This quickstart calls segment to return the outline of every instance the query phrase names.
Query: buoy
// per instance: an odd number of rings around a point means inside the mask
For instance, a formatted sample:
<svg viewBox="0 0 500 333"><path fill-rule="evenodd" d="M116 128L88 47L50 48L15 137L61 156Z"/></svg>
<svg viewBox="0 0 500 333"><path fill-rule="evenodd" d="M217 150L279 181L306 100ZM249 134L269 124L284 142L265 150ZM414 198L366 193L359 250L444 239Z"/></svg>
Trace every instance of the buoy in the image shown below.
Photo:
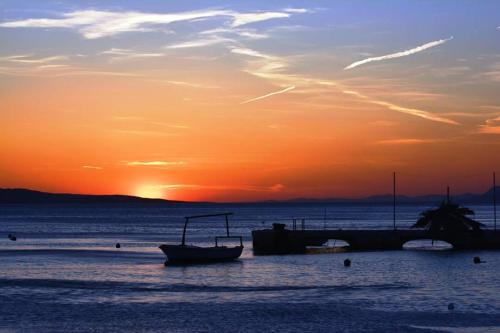
<svg viewBox="0 0 500 333"><path fill-rule="evenodd" d="M453 303L449 303L448 306L448 310L452 311L453 309L454 311L455 305Z"/></svg>
<svg viewBox="0 0 500 333"><path fill-rule="evenodd" d="M478 264L482 262L480 257L479 256L475 256L473 259L473 262L476 264Z"/></svg>
<svg viewBox="0 0 500 333"><path fill-rule="evenodd" d="M16 241L17 239L17 237L15 235L11 234L9 234L9 239L12 241Z"/></svg>
<svg viewBox="0 0 500 333"><path fill-rule="evenodd" d="M116 243L115 247L117 248L121 248L121 244L120 243Z"/></svg>
<svg viewBox="0 0 500 333"><path fill-rule="evenodd" d="M349 259L345 259L344 262L344 266L346 267L350 267L351 265L351 260Z"/></svg>

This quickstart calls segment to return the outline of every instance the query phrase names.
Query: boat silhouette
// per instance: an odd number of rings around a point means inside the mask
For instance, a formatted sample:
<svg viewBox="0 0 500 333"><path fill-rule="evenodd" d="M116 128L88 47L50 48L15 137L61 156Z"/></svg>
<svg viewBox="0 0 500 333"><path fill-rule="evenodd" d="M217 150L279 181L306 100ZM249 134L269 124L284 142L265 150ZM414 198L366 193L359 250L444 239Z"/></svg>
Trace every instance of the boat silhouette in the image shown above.
<svg viewBox="0 0 500 333"><path fill-rule="evenodd" d="M188 264L214 262L221 262L234 260L240 257L243 249L242 236L230 236L228 216L234 215L231 213L218 213L220 214L197 215L185 217L185 221L183 231L181 244L176 245L172 244L164 244L159 246L159 247L167 257L164 265L177 264ZM186 245L186 232L189 221L195 219L213 217L218 217L221 216L225 216L226 236L215 236L215 246L211 247L205 247L190 245ZM219 245L219 240L223 239L239 239L240 245L231 247Z"/></svg>

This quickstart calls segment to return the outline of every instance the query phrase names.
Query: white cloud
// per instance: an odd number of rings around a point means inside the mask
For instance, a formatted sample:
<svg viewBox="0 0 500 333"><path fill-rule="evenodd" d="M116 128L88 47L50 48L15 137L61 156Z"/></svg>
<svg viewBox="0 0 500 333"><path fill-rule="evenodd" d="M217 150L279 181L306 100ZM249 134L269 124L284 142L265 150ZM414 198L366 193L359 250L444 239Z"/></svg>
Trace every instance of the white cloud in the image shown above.
<svg viewBox="0 0 500 333"><path fill-rule="evenodd" d="M310 10L303 8L285 8L284 11L290 13L306 13L310 12Z"/></svg>
<svg viewBox="0 0 500 333"><path fill-rule="evenodd" d="M118 12L91 10L83 10L62 14L62 18L52 19L45 18L35 19L28 19L1 23L0 27L13 28L76 28L86 39L94 39L114 35L125 32L138 31L151 31L154 25L164 25L182 21L188 21L197 19L231 15L232 11L222 10L212 10L185 12L167 14L163 14L136 12Z"/></svg>
<svg viewBox="0 0 500 333"><path fill-rule="evenodd" d="M248 56L261 58L268 59L273 59L274 57L260 52L255 50L246 48L234 47L235 48L231 48L231 52L237 54L244 55Z"/></svg>
<svg viewBox="0 0 500 333"><path fill-rule="evenodd" d="M224 35L234 35L242 37L249 39L264 39L269 37L269 35L258 32L254 29L242 28L228 28L218 27L220 28L211 29L203 31L198 34L203 35L209 35L213 36Z"/></svg>
<svg viewBox="0 0 500 333"><path fill-rule="evenodd" d="M233 21L231 25L232 27L236 27L252 23L269 20L279 18L286 18L290 17L290 14L285 12L259 12L255 13L235 13L233 16Z"/></svg>
<svg viewBox="0 0 500 333"><path fill-rule="evenodd" d="M374 62L403 57L415 54L436 46L443 44L453 39L451 36L450 38L433 41L411 49L390 54L381 56L368 58L360 61L355 62L344 68L344 70L348 70L365 64L367 63Z"/></svg>
<svg viewBox="0 0 500 333"><path fill-rule="evenodd" d="M257 97L241 102L240 104L245 104L263 99L276 95L280 94L285 93L294 89L295 89L295 86L291 86L284 89L266 94L261 96Z"/></svg>
<svg viewBox="0 0 500 333"><path fill-rule="evenodd" d="M66 56L61 55L38 58L31 54L26 54L24 55L13 55L0 57L0 63L8 63L8 65L0 67L0 74L16 76L46 76L46 74L60 73L59 69L66 69L70 67L68 64L56 62L64 62L70 59Z"/></svg>
<svg viewBox="0 0 500 333"><path fill-rule="evenodd" d="M228 38L224 38L216 36L212 36L214 37L203 39L197 39L168 45L164 48L170 49L174 49L193 48L210 46L225 43L234 42L234 40Z"/></svg>
<svg viewBox="0 0 500 333"><path fill-rule="evenodd" d="M212 10L205 10L170 13L121 12L90 10L84 10L64 13L58 18L32 18L0 23L0 27L7 28L62 28L75 29L87 39L94 39L111 36L126 32L149 31L160 31L159 25L166 25L177 22L214 18L226 18L230 27L235 27L268 20L273 19L290 17L292 13L303 13L302 9L290 9L288 11L272 11L264 12L242 13L230 10Z"/></svg>
<svg viewBox="0 0 500 333"><path fill-rule="evenodd" d="M83 164L82 168L87 169L102 170L103 168L98 166L84 165Z"/></svg>
<svg viewBox="0 0 500 333"><path fill-rule="evenodd" d="M104 55L108 55L112 56L110 60L113 62L127 60L131 59L146 58L153 58L162 57L166 55L163 53L142 53L132 50L128 49L112 48L110 49L102 52L100 53Z"/></svg>
<svg viewBox="0 0 500 333"><path fill-rule="evenodd" d="M186 163L183 161L125 161L124 163L129 166L174 166L183 165Z"/></svg>
<svg viewBox="0 0 500 333"><path fill-rule="evenodd" d="M262 39L269 38L269 35L261 33L258 33L254 31L249 30L245 30L239 29L241 30L236 30L235 33L240 36L243 37L250 39Z"/></svg>
<svg viewBox="0 0 500 333"><path fill-rule="evenodd" d="M0 61L6 61L14 63L29 64L45 64L54 62L59 61L65 61L69 59L67 58L69 57L60 55L41 58L33 58L33 55L14 55L12 56L2 57L1 56Z"/></svg>
<svg viewBox="0 0 500 333"><path fill-rule="evenodd" d="M47 65L42 65L37 67L37 68L42 70L49 69L58 69L71 67L69 65L65 64L49 64Z"/></svg>

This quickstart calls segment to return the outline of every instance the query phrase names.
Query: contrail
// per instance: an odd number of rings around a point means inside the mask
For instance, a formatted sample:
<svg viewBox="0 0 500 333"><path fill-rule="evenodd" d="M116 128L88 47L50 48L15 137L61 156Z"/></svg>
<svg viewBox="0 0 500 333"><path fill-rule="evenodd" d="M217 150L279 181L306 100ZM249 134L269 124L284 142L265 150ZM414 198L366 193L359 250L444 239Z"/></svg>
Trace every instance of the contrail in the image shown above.
<svg viewBox="0 0 500 333"><path fill-rule="evenodd" d="M259 100L275 95L285 93L291 90L295 89L295 86L291 86L284 89L277 91L269 93L268 94L257 97L241 102L240 104L245 104Z"/></svg>
<svg viewBox="0 0 500 333"><path fill-rule="evenodd" d="M353 95L370 103L381 106L385 107L391 110L407 114L433 121L438 122L454 125L459 125L459 123L451 119L439 116L433 113L427 111L416 109L403 107L398 105L383 101L372 99L367 96L355 91L349 90L343 90L342 92L346 94Z"/></svg>
<svg viewBox="0 0 500 333"><path fill-rule="evenodd" d="M421 52L425 50L442 44L453 39L453 35L450 38L433 41L411 49L390 54L381 56L368 58L360 61L355 62L344 68L344 70L348 70L359 66L367 63L386 60L391 59L407 56Z"/></svg>

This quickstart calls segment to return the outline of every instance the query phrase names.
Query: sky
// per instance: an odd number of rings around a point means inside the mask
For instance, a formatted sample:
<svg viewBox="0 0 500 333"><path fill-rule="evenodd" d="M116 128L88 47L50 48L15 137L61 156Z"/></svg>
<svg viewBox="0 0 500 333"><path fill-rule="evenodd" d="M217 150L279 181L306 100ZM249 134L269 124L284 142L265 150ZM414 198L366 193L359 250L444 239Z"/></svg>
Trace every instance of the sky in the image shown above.
<svg viewBox="0 0 500 333"><path fill-rule="evenodd" d="M398 175L398 193L412 195L444 192L448 184L454 193L483 192L491 186L492 171L500 171L500 1L382 1L43 1L1 0L0 11L0 187L37 189L44 191L101 194L124 194L180 200L245 201L298 198L357 197L392 192L392 172Z"/></svg>

